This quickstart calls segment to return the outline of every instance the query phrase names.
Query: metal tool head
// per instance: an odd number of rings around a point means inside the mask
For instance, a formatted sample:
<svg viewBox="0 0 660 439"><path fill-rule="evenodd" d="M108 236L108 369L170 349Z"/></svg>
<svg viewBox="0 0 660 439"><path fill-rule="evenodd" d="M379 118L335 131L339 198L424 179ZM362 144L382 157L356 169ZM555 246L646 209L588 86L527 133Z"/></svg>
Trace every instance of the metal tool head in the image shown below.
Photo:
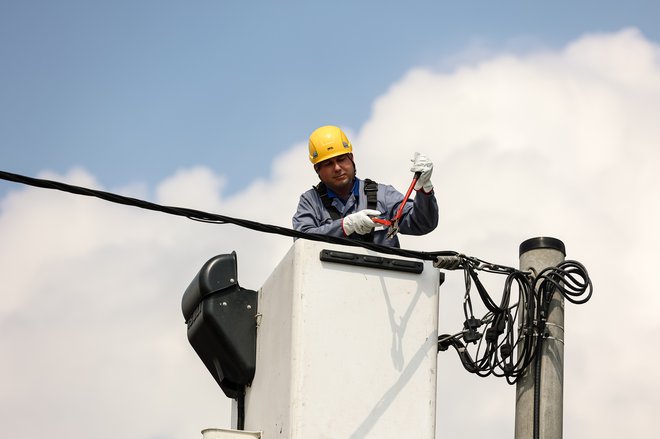
<svg viewBox="0 0 660 439"><path fill-rule="evenodd" d="M398 234L399 230L399 227L398 220L394 220L388 229L387 236L386 234L387 239L391 239Z"/></svg>

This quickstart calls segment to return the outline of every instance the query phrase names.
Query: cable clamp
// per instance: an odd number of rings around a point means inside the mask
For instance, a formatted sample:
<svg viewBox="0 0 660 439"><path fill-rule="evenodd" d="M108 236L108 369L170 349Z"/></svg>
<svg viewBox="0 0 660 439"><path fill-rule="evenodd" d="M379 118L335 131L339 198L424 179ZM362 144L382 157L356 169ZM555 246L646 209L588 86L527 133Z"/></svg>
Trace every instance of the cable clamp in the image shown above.
<svg viewBox="0 0 660 439"><path fill-rule="evenodd" d="M563 332L564 332L564 327L560 325L554 323L546 322L545 321L545 326L552 326L558 328Z"/></svg>
<svg viewBox="0 0 660 439"><path fill-rule="evenodd" d="M549 336L545 336L544 339L547 340L554 340L561 343L563 345L565 345L564 340L557 337Z"/></svg>
<svg viewBox="0 0 660 439"><path fill-rule="evenodd" d="M438 256L434 262L433 261L433 266L438 269L455 270L459 268L462 262L461 258L458 256Z"/></svg>

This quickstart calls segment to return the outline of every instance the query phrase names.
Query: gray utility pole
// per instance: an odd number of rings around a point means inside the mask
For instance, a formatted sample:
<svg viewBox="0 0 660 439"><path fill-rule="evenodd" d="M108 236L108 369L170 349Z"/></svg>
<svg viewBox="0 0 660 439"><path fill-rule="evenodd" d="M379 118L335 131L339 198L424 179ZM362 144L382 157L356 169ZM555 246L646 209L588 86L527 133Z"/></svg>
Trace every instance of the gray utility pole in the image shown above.
<svg viewBox="0 0 660 439"><path fill-rule="evenodd" d="M516 395L515 439L561 439L563 432L563 385L564 329L564 297L556 291L551 300L546 326L545 335L540 360L540 373L535 361L531 363L517 384ZM531 271L535 278L544 268L553 267L564 261L566 252L563 242L555 238L540 237L527 240L520 244L520 271ZM522 315L520 320L524 322L530 316ZM535 423L537 430L538 436L535 436ZM535 386L538 395L535 399ZM535 422L535 409L537 420ZM535 336L530 334L525 336Z"/></svg>

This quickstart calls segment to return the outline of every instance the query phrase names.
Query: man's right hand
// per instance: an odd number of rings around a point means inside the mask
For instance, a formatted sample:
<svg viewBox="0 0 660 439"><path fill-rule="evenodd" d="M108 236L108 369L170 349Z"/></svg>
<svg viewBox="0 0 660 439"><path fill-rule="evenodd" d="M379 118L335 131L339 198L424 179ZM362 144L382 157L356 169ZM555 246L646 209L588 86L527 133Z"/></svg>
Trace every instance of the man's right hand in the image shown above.
<svg viewBox="0 0 660 439"><path fill-rule="evenodd" d="M343 230L346 236L356 233L362 235L369 233L376 225L371 218L381 215L381 212L371 209L365 209L349 215L343 218L342 225Z"/></svg>

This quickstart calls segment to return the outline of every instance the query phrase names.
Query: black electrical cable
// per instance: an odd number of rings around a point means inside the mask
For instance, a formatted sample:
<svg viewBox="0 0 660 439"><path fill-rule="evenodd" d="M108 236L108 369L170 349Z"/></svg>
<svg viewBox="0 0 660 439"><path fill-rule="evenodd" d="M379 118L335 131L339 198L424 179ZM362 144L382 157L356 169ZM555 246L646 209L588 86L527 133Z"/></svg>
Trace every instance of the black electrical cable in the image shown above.
<svg viewBox="0 0 660 439"><path fill-rule="evenodd" d="M237 397L237 430L245 430L245 389L243 388L239 393Z"/></svg>
<svg viewBox="0 0 660 439"><path fill-rule="evenodd" d="M261 223L254 221L237 218L186 208L170 206L165 206L150 202L103 191L77 186L55 181L35 178L7 172L0 170L0 179L47 189L52 189L79 195L94 197L114 203L185 217L192 220L217 224L232 224L249 229L261 232L303 239L364 248L378 252L423 260L434 261L439 257L459 256L459 253L452 251L446 251L426 252L402 249L354 240L346 238L302 232L279 226Z"/></svg>
<svg viewBox="0 0 660 439"><path fill-rule="evenodd" d="M555 294L558 293L571 303L582 304L588 301L592 297L593 287L585 267L577 261L568 260L560 263L555 267L548 267L539 273L534 283L540 297L541 312L539 316L538 341L538 354L535 361L534 376L534 400L533 423L533 438L538 439L540 435L540 423L541 379L542 365L541 356L546 335L546 321L550 304Z"/></svg>
<svg viewBox="0 0 660 439"><path fill-rule="evenodd" d="M540 435L540 414L541 394L540 390L541 386L541 370L542 366L541 355L543 343L543 338L539 336L539 355L537 355L535 359L534 376L533 411L533 439L539 439Z"/></svg>

